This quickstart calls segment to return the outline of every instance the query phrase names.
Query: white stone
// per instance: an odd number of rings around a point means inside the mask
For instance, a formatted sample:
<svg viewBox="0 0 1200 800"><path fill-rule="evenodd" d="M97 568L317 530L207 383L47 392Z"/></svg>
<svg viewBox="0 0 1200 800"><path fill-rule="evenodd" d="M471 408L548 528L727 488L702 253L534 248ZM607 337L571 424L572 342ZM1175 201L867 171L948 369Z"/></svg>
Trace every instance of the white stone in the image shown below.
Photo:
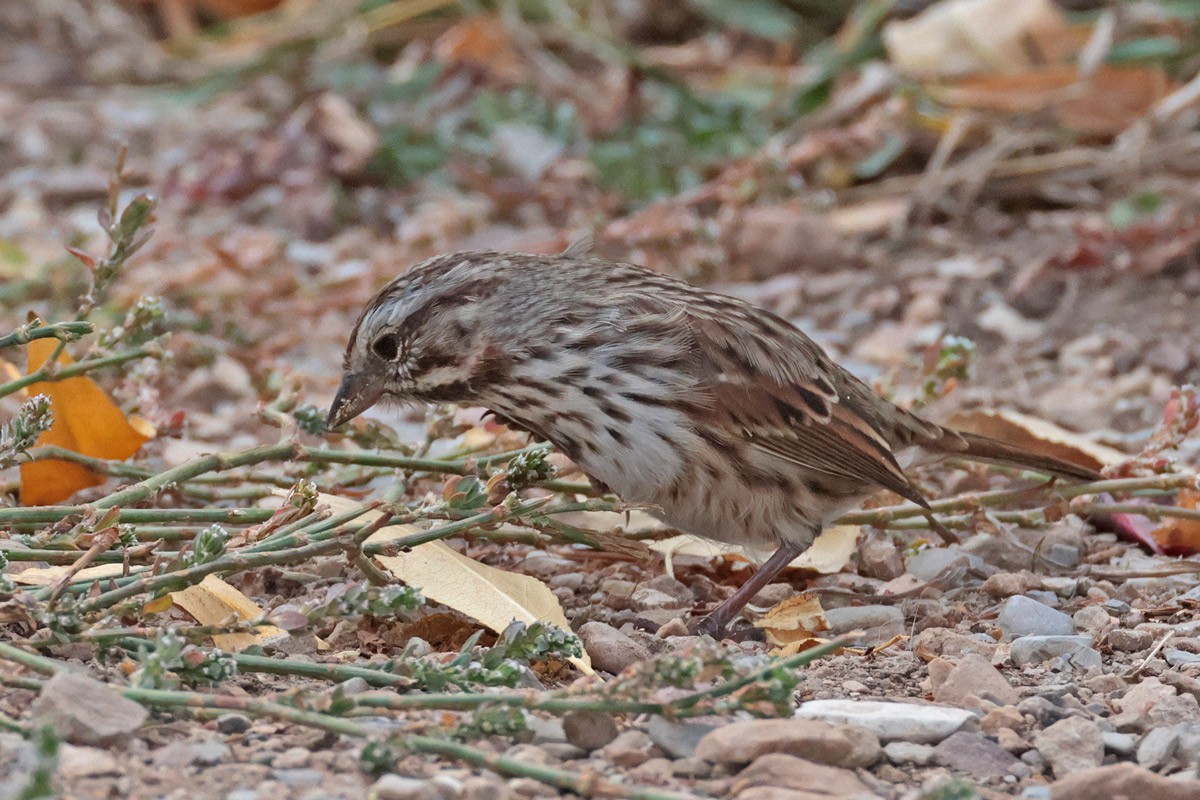
<svg viewBox="0 0 1200 800"><path fill-rule="evenodd" d="M794 714L798 717L816 719L838 724L849 724L872 730L882 741L906 741L927 744L937 743L960 730L978 727L978 718L970 711L926 704L835 699L810 701L801 705Z"/></svg>

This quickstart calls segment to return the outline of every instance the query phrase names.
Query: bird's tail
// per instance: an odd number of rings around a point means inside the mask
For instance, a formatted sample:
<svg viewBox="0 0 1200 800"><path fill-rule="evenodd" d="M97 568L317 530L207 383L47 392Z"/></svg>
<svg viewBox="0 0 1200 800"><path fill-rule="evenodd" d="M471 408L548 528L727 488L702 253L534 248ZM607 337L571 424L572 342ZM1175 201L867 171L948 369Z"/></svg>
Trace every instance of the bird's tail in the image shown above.
<svg viewBox="0 0 1200 800"><path fill-rule="evenodd" d="M1104 477L1096 470L1055 457L1020 448L990 437L961 431L947 430L949 445L956 437L966 444L965 450L955 445L946 447L944 453L966 459L1032 470L1076 481L1097 481Z"/></svg>

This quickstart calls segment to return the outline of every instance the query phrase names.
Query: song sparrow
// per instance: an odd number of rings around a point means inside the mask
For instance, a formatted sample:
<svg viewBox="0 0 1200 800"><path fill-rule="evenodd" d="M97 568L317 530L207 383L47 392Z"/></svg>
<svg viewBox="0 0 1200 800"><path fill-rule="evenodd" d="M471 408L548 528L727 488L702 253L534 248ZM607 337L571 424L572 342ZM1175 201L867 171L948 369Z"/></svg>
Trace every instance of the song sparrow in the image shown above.
<svg viewBox="0 0 1200 800"><path fill-rule="evenodd" d="M629 502L644 505L679 530L773 554L742 587L693 629L720 634L746 602L810 545L827 522L881 487L929 508L902 468L913 460L953 456L1012 465L1084 481L1099 477L1091 470L987 438L942 427L894 405L830 359L814 341L778 316L735 298L707 291L641 267L602 260L572 247L559 256L475 251L439 256L419 264L382 289L360 315L345 353L344 376L329 414L331 426L346 422L384 398L481 406L561 449L593 480Z"/></svg>

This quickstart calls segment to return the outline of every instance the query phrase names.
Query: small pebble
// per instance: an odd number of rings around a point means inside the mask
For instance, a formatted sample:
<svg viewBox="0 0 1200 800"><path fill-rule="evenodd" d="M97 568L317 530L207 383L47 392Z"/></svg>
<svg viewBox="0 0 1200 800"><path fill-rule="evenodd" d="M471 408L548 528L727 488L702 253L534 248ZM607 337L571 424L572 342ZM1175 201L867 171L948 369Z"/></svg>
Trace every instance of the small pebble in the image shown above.
<svg viewBox="0 0 1200 800"><path fill-rule="evenodd" d="M251 728L251 722L250 718L244 715L236 713L221 714L217 719L217 729L220 733L228 735L243 733Z"/></svg>

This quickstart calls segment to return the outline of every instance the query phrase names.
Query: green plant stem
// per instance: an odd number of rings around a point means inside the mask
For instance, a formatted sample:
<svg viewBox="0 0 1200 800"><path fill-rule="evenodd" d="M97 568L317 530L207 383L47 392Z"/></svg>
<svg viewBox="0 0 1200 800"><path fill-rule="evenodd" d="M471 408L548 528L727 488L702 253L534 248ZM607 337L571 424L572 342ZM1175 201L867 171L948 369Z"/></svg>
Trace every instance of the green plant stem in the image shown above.
<svg viewBox="0 0 1200 800"><path fill-rule="evenodd" d="M301 677L334 682L340 682L353 678L360 678L373 687L396 689L408 689L416 683L412 678L366 667L350 665L304 662L231 652L228 656L236 662L240 671ZM98 632L106 635L91 637L97 639L116 639L121 646L134 651L140 646L153 646L152 636L158 631L148 628L135 629L113 629ZM229 626L195 626L191 628L172 629L182 635L190 637L228 633L233 632ZM250 630L255 626L243 626Z"/></svg>
<svg viewBox="0 0 1200 800"><path fill-rule="evenodd" d="M1079 515L1124 513L1140 515L1157 522L1167 518L1175 518L1195 520L1200 520L1200 509L1150 504L1086 502L1071 505L1071 511Z"/></svg>
<svg viewBox="0 0 1200 800"><path fill-rule="evenodd" d="M1066 499L1106 493L1119 494L1141 491L1168 491L1185 487L1197 488L1197 475L1188 473L1182 473L1134 478L1115 479L1079 484L1056 484L968 494L930 502L930 509L935 513L1002 505L1011 502L1043 498L1048 494L1053 498ZM843 514L835 523L842 524L884 526L893 521L922 515L928 512L915 504L905 504Z"/></svg>
<svg viewBox="0 0 1200 800"><path fill-rule="evenodd" d="M507 461L518 455L547 449L547 445L537 445L514 451L474 458L430 459L383 454L367 451L335 450L315 446L295 445L289 449L279 449L279 444L231 453L206 456L181 466L190 469L175 476L175 482L194 480L255 481L289 488L296 482L277 477L252 475L221 478L208 474L233 468L223 464L222 459L238 466L250 466L258 463L281 460L359 466L381 469L392 469L439 474L466 474L476 468ZM91 457L58 446L48 445L30 450L31 460L38 461L48 459L70 461L102 474L148 480L160 474L128 463ZM538 485L556 491L576 493L591 493L591 486L585 483L560 482L551 480ZM203 468L195 472L195 463Z"/></svg>
<svg viewBox="0 0 1200 800"><path fill-rule="evenodd" d="M226 455L217 454L207 455L157 474L138 483L117 491L95 502L94 506L101 509L128 505L146 500L165 487L180 483L205 473L218 472L270 460L280 460L298 457L298 445L286 440L276 444L257 447Z"/></svg>
<svg viewBox="0 0 1200 800"><path fill-rule="evenodd" d="M15 646L6 642L0 641L0 659L4 659L21 665L40 673L52 675L67 669L66 665L56 660L36 654Z"/></svg>
<svg viewBox="0 0 1200 800"><path fill-rule="evenodd" d="M73 341L94 332L94 324L84 321L72 321L43 324L36 320L36 324L32 323L21 326L11 333L0 337L0 349L27 344L35 339L50 338L55 338L61 341Z"/></svg>
<svg viewBox="0 0 1200 800"><path fill-rule="evenodd" d="M257 553L282 550L299 545L326 539L339 527L378 508L373 504L363 504L339 514L328 516L318 515L308 524L297 526L285 526L271 535L254 544L242 549L242 553Z"/></svg>
<svg viewBox="0 0 1200 800"><path fill-rule="evenodd" d="M147 345L135 349L67 365L60 365L53 358L44 366L27 375L0 385L0 397L6 396L36 383L63 380L81 375L96 369L117 365L141 358L157 358L163 355L163 349L156 345ZM66 344L60 340L60 346Z"/></svg>
<svg viewBox="0 0 1200 800"><path fill-rule="evenodd" d="M382 555L395 554L419 545L445 538L475 527L500 522L537 509L545 505L551 498L540 498L536 500L520 504L509 510L505 509L501 510L494 509L460 520L431 528L384 542L368 543L363 545L362 552L367 555Z"/></svg>
<svg viewBox="0 0 1200 800"><path fill-rule="evenodd" d="M690 796L643 787L614 784L602 778L553 768L483 751L469 745L423 735L397 734L396 743L402 748L412 752L449 757L470 765L490 769L507 776L532 778L546 784L568 790L584 797L613 797L634 800L695 800ZM365 725L332 715L254 698L204 694L198 692L128 687L114 687L129 699L147 706L186 709L211 709L239 711L255 717L271 718L361 739L370 738L373 730ZM0 641L0 657L45 673L57 672L66 666L52 660ZM44 682L24 679L25 688L40 689Z"/></svg>
<svg viewBox="0 0 1200 800"><path fill-rule="evenodd" d="M4 551L6 556L10 562L41 562L49 564L63 564L68 565L76 562L83 551L79 550L35 549L13 549ZM119 551L110 551L97 554L92 559L92 564L122 563L125 555ZM154 556L165 555L156 552Z"/></svg>
<svg viewBox="0 0 1200 800"><path fill-rule="evenodd" d="M30 732L28 728L17 721L4 714L0 714L0 729L19 734L23 736L28 736Z"/></svg>
<svg viewBox="0 0 1200 800"><path fill-rule="evenodd" d="M233 525L243 525L264 522L275 513L270 509L251 508L155 509L121 508L120 522L132 524L153 523L217 523ZM41 524L56 523L68 517L86 514L91 507L84 505L72 506L52 506L0 508L0 525Z"/></svg>
<svg viewBox="0 0 1200 800"><path fill-rule="evenodd" d="M654 789L615 784L602 777L532 764L505 756L486 752L462 743L426 736L412 735L403 738L403 742L411 749L418 752L447 756L479 768L490 769L504 775L527 777L584 797L614 797L635 800L696 800L695 796Z"/></svg>
<svg viewBox="0 0 1200 800"><path fill-rule="evenodd" d="M80 613L90 613L104 609L142 593L152 593L159 595L198 583L209 574L230 574L262 566L289 564L342 549L343 543L340 539L357 531L356 527L339 532L338 537L287 550L258 553L233 552L207 563L160 575L142 576L117 580L117 588L105 592L81 604Z"/></svg>

